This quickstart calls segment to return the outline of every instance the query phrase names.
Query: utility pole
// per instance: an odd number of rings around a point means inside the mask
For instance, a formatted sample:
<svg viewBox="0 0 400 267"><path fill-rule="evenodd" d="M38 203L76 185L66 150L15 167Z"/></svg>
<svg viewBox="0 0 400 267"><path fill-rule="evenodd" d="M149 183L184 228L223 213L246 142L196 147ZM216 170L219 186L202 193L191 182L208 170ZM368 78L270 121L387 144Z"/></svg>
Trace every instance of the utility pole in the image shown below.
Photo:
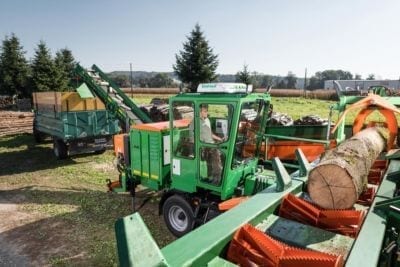
<svg viewBox="0 0 400 267"><path fill-rule="evenodd" d="M131 93L131 97L133 97L133 83L132 68L132 63L130 63L130 81Z"/></svg>
<svg viewBox="0 0 400 267"><path fill-rule="evenodd" d="M306 91L307 85L307 68L305 68L304 84L304 89L303 87L304 91Z"/></svg>

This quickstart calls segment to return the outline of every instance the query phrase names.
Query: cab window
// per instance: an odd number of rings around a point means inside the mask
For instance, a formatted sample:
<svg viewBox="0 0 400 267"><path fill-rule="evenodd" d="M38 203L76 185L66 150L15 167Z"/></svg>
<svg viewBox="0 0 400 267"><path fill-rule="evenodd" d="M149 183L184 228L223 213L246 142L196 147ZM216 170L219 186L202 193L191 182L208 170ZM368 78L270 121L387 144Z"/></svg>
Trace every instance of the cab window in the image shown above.
<svg viewBox="0 0 400 267"><path fill-rule="evenodd" d="M174 155L180 157L193 159L195 155L194 142L193 135L194 137L194 128L192 124L191 126L194 116L194 106L193 102L189 101L178 101L172 103L172 109L173 115L174 125L172 133L173 137L173 151Z"/></svg>

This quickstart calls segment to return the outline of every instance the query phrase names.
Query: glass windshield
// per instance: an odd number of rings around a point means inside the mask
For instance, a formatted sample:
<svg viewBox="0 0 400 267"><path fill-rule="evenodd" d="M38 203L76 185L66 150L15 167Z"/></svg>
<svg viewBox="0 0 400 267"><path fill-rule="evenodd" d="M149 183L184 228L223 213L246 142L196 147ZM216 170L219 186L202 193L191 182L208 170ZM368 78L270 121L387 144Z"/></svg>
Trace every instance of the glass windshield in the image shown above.
<svg viewBox="0 0 400 267"><path fill-rule="evenodd" d="M262 122L264 111L266 107L266 103L262 100L258 100L254 102L247 102L242 104L239 124L237 132L237 137L235 143L235 148L233 160L232 165L233 168L244 161L255 158L258 151L257 145L260 144L261 139L264 131L260 127Z"/></svg>
<svg viewBox="0 0 400 267"><path fill-rule="evenodd" d="M173 102L172 107L173 117L174 123L180 122L178 127L173 127L173 151L174 155L180 157L193 159L195 155L194 142L193 138L194 134L194 127L189 127L189 126L193 120L194 114L194 106L193 102L187 101L176 101L178 102Z"/></svg>

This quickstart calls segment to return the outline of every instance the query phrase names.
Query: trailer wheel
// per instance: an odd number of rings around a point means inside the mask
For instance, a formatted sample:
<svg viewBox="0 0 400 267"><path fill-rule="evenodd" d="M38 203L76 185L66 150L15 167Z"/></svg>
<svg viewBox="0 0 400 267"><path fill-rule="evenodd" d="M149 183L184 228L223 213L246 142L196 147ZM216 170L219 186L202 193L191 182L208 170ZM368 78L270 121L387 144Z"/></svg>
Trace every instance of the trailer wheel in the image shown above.
<svg viewBox="0 0 400 267"><path fill-rule="evenodd" d="M167 226L171 233L177 237L180 237L191 231L193 229L195 220L193 210L187 200L182 197L178 195L173 195L166 200L163 206L163 214L164 220Z"/></svg>
<svg viewBox="0 0 400 267"><path fill-rule="evenodd" d="M43 133L39 131L34 127L33 128L33 135L36 143L41 143L43 142L45 137Z"/></svg>
<svg viewBox="0 0 400 267"><path fill-rule="evenodd" d="M54 140L53 145L53 150L55 155L57 159L64 159L68 157L68 148L64 141L60 140Z"/></svg>
<svg viewBox="0 0 400 267"><path fill-rule="evenodd" d="M36 143L40 143L44 141L45 136L44 133L43 133L38 130L37 131L36 124L37 124L36 119L34 119L33 124L33 136Z"/></svg>

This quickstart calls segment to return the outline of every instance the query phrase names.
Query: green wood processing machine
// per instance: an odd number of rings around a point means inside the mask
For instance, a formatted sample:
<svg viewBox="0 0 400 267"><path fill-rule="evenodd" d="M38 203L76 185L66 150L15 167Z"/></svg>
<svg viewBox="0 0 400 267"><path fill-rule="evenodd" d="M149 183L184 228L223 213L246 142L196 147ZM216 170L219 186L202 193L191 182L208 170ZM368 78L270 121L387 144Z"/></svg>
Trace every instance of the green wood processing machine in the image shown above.
<svg viewBox="0 0 400 267"><path fill-rule="evenodd" d="M254 266L258 265L277 266L398 266L400 219L399 189L400 173L399 151L392 137L397 136L398 126L394 114L398 113L396 106L400 105L400 97L358 96L343 96L333 108L343 115L354 109L359 113L352 128L353 132L357 132L370 113L376 109L386 117L378 123L389 129L387 149L375 162L368 175L368 187L351 210L324 210L311 203L306 187L309 173L318 161L309 163L300 149L296 153L299 170L289 175L279 159L272 159L273 170L268 170L265 162L259 160L260 146L272 137L263 131L268 119L269 95L243 93L231 95L205 92L179 95L170 100L171 105L183 102L194 107L194 128L183 118L177 123L172 114L168 125L160 125L157 131L147 128L133 128L127 138L130 145L129 162L125 164L116 190L126 190L138 183L143 183L156 190L166 190L161 205L167 224L172 231L177 231L179 235L187 234L161 249L156 244L139 214L135 213L117 221L116 230L120 266ZM206 179L207 166L201 152L206 148L218 149L224 157L220 185ZM222 133L222 142L209 144L200 140L200 112L203 103L208 104L211 124L214 131ZM251 195L251 197L206 223L187 233L198 219L208 220L213 201L217 203L230 198ZM338 145L352 134L345 134L344 117L340 117L335 126L336 132L332 138ZM164 149L157 149L157 156L148 154L153 143L159 146L164 138L168 144ZM187 145L193 143L195 147L178 146L183 137ZM140 158L145 165L135 167L133 162ZM150 141L153 135L159 143ZM169 148L168 156L161 155ZM194 129L194 134L186 133ZM164 162L171 163L168 168ZM201 205L207 203L204 210Z"/></svg>

